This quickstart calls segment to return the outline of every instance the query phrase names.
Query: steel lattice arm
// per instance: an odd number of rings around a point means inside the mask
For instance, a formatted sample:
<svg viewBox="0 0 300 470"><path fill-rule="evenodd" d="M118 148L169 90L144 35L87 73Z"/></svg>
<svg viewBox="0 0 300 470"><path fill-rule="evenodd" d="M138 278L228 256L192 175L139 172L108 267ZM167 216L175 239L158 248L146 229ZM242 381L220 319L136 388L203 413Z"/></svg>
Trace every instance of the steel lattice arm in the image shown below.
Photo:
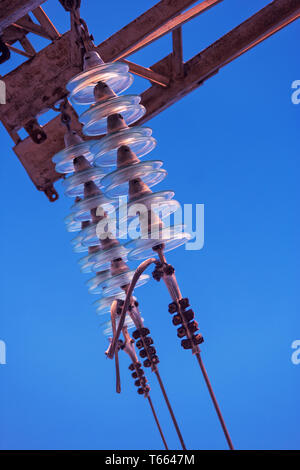
<svg viewBox="0 0 300 470"><path fill-rule="evenodd" d="M185 63L182 62L181 28L183 24L217 4L222 0L205 0L194 6L195 0L161 0L157 4L99 45L97 49L106 62L124 58L171 31L173 36L173 50L169 55L150 67L146 68L128 61L131 72L139 75L151 81L152 85L142 93L142 102L148 111L139 123L147 121L195 89L224 66L287 25L300 16L300 0L275 0ZM58 116L44 126L43 130L47 137L46 141L38 145L29 137L22 141L18 135L18 130L31 124L39 114L55 105L66 93L65 86L68 80L81 70L81 57L80 52L70 48L71 30L39 52L30 60L3 77L7 90L7 104L0 107L0 120L15 142L14 150L38 189L45 191L51 201L57 197L52 184L61 177L55 172L50 156L57 152L63 147L63 130ZM43 2L31 0L26 2L2 0L1 5L8 5L6 10L1 8L0 25L4 26L13 21L20 23L20 17ZM76 113L70 110L76 129L80 131ZM26 100L24 100L24 89L26 89Z"/></svg>

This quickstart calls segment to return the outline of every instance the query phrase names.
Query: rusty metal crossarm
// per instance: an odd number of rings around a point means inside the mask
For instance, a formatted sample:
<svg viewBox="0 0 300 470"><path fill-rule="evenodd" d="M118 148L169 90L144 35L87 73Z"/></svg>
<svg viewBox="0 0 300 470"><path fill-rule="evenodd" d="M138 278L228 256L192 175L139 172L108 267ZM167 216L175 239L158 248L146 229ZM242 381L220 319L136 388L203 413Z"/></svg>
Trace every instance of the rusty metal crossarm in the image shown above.
<svg viewBox="0 0 300 470"><path fill-rule="evenodd" d="M25 52L27 52L29 55L34 56L36 52L33 46L26 36L24 38L20 39L20 43L22 46Z"/></svg>
<svg viewBox="0 0 300 470"><path fill-rule="evenodd" d="M125 59L121 59L121 61L125 63L129 66L129 70L133 73L146 79L163 87L167 87L169 85L170 79L166 76L154 71L154 70L142 66L132 62Z"/></svg>
<svg viewBox="0 0 300 470"><path fill-rule="evenodd" d="M33 143L29 137L20 143L16 132L20 127L25 127L28 122L49 108L65 95L65 85L70 78L82 69L78 58L72 59L70 48L70 38L71 32L67 32L31 59L4 77L7 89L7 104L0 107L0 117L5 127L17 144L14 149L38 189L49 191L52 183L60 177L55 172L51 159L52 155L62 148L64 130L57 117L43 127L48 137L45 143L38 145ZM300 13L300 0L275 0L184 64L182 60L181 23L172 29L173 43L173 52L149 68L127 61L132 72L150 80L154 84L142 93L142 102L148 111L138 124L147 121L196 88L230 62L299 17ZM121 56L124 57L132 47L136 47L157 29L161 30L160 19L163 25L170 24L170 20L179 21L177 17L185 14L184 10L194 2L163 0L110 38L97 47L106 62ZM158 5L162 8L159 15L157 9ZM202 2L197 7L206 3Z"/></svg>
<svg viewBox="0 0 300 470"><path fill-rule="evenodd" d="M162 18L161 20L161 24L158 28L136 41L131 47L124 50L115 56L114 55L114 60L118 60L122 58L130 55L134 53L158 39L171 32L183 25L187 22L203 13L213 7L222 2L224 0L205 0L186 11L170 19L164 23ZM105 43L99 46L99 51L101 54L105 53ZM191 2L185 2L191 4L196 2L195 1ZM112 40L114 36L108 39ZM124 29L129 27L130 25L124 28ZM184 2L180 2L183 4Z"/></svg>
<svg viewBox="0 0 300 470"><path fill-rule="evenodd" d="M118 60L143 47L142 42L145 41L144 45L148 44L147 38L154 33L165 24L196 2L196 0L162 0L151 8L103 42L98 47L99 51L104 61Z"/></svg>
<svg viewBox="0 0 300 470"><path fill-rule="evenodd" d="M32 60L25 62L4 77L3 78L6 84L7 96L7 103L0 108L0 117L2 121L6 123L7 128L11 130L17 130L23 127L30 119L34 118L48 109L63 97L66 93L65 86L68 80L74 75L80 71L80 64L71 63L69 41L69 33L66 33L44 49L38 52Z"/></svg>
<svg viewBox="0 0 300 470"><path fill-rule="evenodd" d="M183 77L184 75L183 51L182 38L182 28L181 26L172 31L172 37L173 50L172 55L172 77L175 79L179 79Z"/></svg>
<svg viewBox="0 0 300 470"><path fill-rule="evenodd" d="M38 6L40 7L34 9L32 12L35 17L40 24L42 28L47 34L50 39L54 40L60 37L60 35L58 31L53 24L44 11L42 7Z"/></svg>
<svg viewBox="0 0 300 470"><path fill-rule="evenodd" d="M72 59L70 49L70 39L72 32L67 32L46 48L39 52L31 62L26 62L4 77L7 90L7 104L0 108L0 117L11 132L20 129L31 119L56 103L65 92L64 89L67 82L72 76L80 71L80 62ZM179 22L175 18L188 7L196 1L189 0L162 0L110 38L99 45L98 48L105 61L110 61L121 55L126 55L126 51L157 29L162 24L168 24L170 20L175 19L177 25L182 22L182 17ZM144 70L145 77L165 87L172 72L171 68L166 69L166 73L160 72L152 67ZM200 8L204 11L221 0L205 0L195 7ZM143 76L142 67L137 65L130 67L133 72ZM31 89L31 95L24 101L23 88ZM201 10L197 10L198 15ZM183 16L186 21L187 16Z"/></svg>
<svg viewBox="0 0 300 470"><path fill-rule="evenodd" d="M13 24L16 28L17 27L21 28L27 32L30 32L47 39L51 39L51 37L47 31L39 24L37 24L31 20L31 18L27 15L18 20Z"/></svg>
<svg viewBox="0 0 300 470"><path fill-rule="evenodd" d="M180 81L173 81L168 88L162 89L157 94L157 89L154 85L142 93L142 103L146 107L147 111L138 124L145 122L152 118L165 109L198 87L206 80L218 72L222 67L252 48L300 17L300 0L275 0L269 4L251 17L184 64L184 78ZM158 72L164 70L173 58L170 54L152 67Z"/></svg>
<svg viewBox="0 0 300 470"><path fill-rule="evenodd" d="M18 54L28 58L32 58L34 55L34 53L28 51L28 47L24 48L24 50L17 48L8 43L6 43L6 46L12 51ZM25 43L22 40L23 44Z"/></svg>
<svg viewBox="0 0 300 470"><path fill-rule="evenodd" d="M6 28L2 35L2 41L7 44L11 45L18 41L19 41L25 37L27 33L24 29L19 26L15 24L13 24Z"/></svg>
<svg viewBox="0 0 300 470"><path fill-rule="evenodd" d="M26 36L29 33L33 33L37 35L50 40L54 40L60 37L60 35L41 7L39 7L33 10L33 13L39 23L39 24L32 21L31 17L27 14L13 23L3 31L2 39L8 48L12 51L22 55L28 58L32 58L36 53L34 48ZM19 41L23 48L22 50L11 45L18 41Z"/></svg>

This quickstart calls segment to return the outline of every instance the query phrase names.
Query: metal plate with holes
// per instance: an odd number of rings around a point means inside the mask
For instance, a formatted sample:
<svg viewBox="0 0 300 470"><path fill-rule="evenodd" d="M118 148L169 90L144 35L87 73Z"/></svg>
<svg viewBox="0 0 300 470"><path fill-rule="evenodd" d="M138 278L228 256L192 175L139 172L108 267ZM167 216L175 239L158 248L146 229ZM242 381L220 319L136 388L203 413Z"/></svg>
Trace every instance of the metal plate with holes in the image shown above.
<svg viewBox="0 0 300 470"><path fill-rule="evenodd" d="M203 0L199 3L194 0L162 0L96 47L105 62L110 61L121 60L168 33L172 34L172 50L170 54L148 68L127 61L131 72L144 77L152 83L141 95L141 102L146 108L147 112L137 124L144 123L195 89L224 66L284 27L300 17L300 0L274 0L249 18L183 64L181 28L186 22L221 2L223 0ZM33 119L62 99L66 92L65 86L68 80L81 70L81 55L77 47L70 47L74 31L69 31L58 37L51 26L50 37L55 40L48 46L34 55L31 59L3 77L7 90L7 103L0 106L0 119L15 142L18 142L18 129L31 125L33 136L37 135L37 139L43 138ZM55 172L51 157L63 147L63 128L58 117L45 125L43 129L48 138L38 145L29 138L16 144L15 151L37 188L46 192L52 201L56 196L52 184L60 177ZM24 17L31 9L44 2L36 0L2 0L8 7L0 10L0 27L7 28L15 21L24 26ZM76 122L75 129L80 126ZM46 23L49 27L49 18Z"/></svg>
<svg viewBox="0 0 300 470"><path fill-rule="evenodd" d="M14 151L20 160L38 190L44 191L48 197L50 201L56 200L58 196L52 184L63 176L60 174L56 173L52 158L55 153L64 147L64 135L66 130L65 126L61 124L60 116L57 116L48 123L43 129L46 135L46 139L42 142L38 144L33 142L31 138L29 137L15 145ZM72 128L78 132L83 137L81 130L81 126L78 121L76 112L69 106L68 111L71 117Z"/></svg>

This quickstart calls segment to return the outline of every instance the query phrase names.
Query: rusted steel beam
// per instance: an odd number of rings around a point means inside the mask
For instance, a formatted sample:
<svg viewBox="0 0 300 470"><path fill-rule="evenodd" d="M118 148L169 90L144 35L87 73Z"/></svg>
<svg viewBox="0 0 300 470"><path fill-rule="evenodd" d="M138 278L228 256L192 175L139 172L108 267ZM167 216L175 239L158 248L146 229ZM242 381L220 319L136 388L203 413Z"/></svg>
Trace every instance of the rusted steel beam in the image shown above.
<svg viewBox="0 0 300 470"><path fill-rule="evenodd" d="M28 137L15 145L13 149L23 165L38 190L45 191L51 202L55 200L52 184L63 176L57 173L51 159L54 154L64 147L64 141L65 127L61 122L59 115L42 127L46 135L46 140L39 144L35 143ZM74 109L68 105L68 113L71 117L71 123L72 129L76 130L86 141L87 137L82 134L81 126L78 121L78 117Z"/></svg>
<svg viewBox="0 0 300 470"><path fill-rule="evenodd" d="M142 102L148 111L140 123L145 122L196 88L225 65L300 16L300 0L275 0L236 28L221 38L199 54L184 64L184 76L180 79L172 79L166 88L155 84L142 94ZM37 54L32 60L23 64L17 69L4 77L7 85L8 97L8 104L0 106L1 118L4 125L13 138L17 142L15 129L23 126L38 114L61 98L65 92L65 84L71 77L80 70L80 65L72 63L70 59L69 37L70 33L66 33L45 49ZM47 142L35 145L29 137L16 145L14 149L37 187L43 191L59 177L54 171L51 156L62 148L62 136L64 131L59 122L59 118L56 118L43 127L48 137ZM167 56L149 69L164 77L171 77L173 62L173 53ZM115 50L111 49L111 56L104 59L109 60L114 58ZM31 96L28 95L28 89L32 90ZM60 139L55 139L56 134Z"/></svg>
<svg viewBox="0 0 300 470"><path fill-rule="evenodd" d="M38 53L30 62L26 62L4 77L7 91L7 103L0 110L0 117L10 131L17 130L23 127L26 123L44 110L52 106L56 101L60 99L67 82L72 76L80 71L80 63L70 59L74 49L70 47L71 32L67 32L52 44ZM120 54L124 57L128 48L132 47L149 34L178 15L186 8L196 2L189 0L162 0L124 28L99 45L98 49L105 61L115 60ZM207 0L196 6L198 14L221 0ZM31 89L31 94L24 100L23 89ZM172 22L172 26L168 26L166 32L172 29L176 24ZM190 13L179 20L187 21Z"/></svg>
<svg viewBox="0 0 300 470"><path fill-rule="evenodd" d="M39 6L39 7L33 10L32 12L35 17L49 37L53 40L57 39L60 35L58 31L53 24L47 15L44 11L42 7Z"/></svg>
<svg viewBox="0 0 300 470"><path fill-rule="evenodd" d="M163 87L167 87L169 83L170 79L167 77L161 74L156 72L149 68L147 68L132 62L125 59L121 59L122 62L127 64L128 65L131 72L146 79Z"/></svg>
<svg viewBox="0 0 300 470"><path fill-rule="evenodd" d="M22 17L26 15L27 13L40 5L46 1L44 0L0 0L0 33L6 28L13 23L14 23Z"/></svg>
<svg viewBox="0 0 300 470"><path fill-rule="evenodd" d="M192 4L196 1L190 2L173 2L171 1L163 3L170 3L170 6L166 7L166 14L156 16L159 23L158 27L154 28L148 28L155 24L151 16L147 16L145 21L146 25L145 30L141 30L141 37L139 38L135 33L131 33L131 28L135 28L135 21L138 21L142 17L139 17L120 31L108 39L108 45L110 48L112 43L116 42L117 47L114 50L114 61L132 54L175 29L216 5L224 0L205 0L188 10L180 14L179 9L176 16L170 17L169 11L171 6L176 3L187 4L187 3ZM134 34L135 36L135 42L129 47L119 44L120 39L119 34L124 34L125 39L127 35ZM105 59L106 49L106 41L99 46L99 51ZM157 7L164 2L160 2L158 5L153 7L153 10ZM185 8L180 9L182 12ZM149 22L151 22L147 29Z"/></svg>
<svg viewBox="0 0 300 470"><path fill-rule="evenodd" d="M30 32L45 38L47 39L51 39L51 37L47 31L39 24L34 23L32 20L29 16L30 15L26 15L18 20L17 22L12 24L17 27L21 27L23 29L28 32Z"/></svg>
<svg viewBox="0 0 300 470"><path fill-rule="evenodd" d="M299 13L295 15L294 16L287 19L281 23L270 32L268 32L263 36L259 38L250 45L245 47L238 53L233 57L228 60L224 65L225 65L233 60L238 58L238 57L254 47L255 46L274 34L282 29L294 21L300 18L300 13Z"/></svg>
<svg viewBox="0 0 300 470"><path fill-rule="evenodd" d="M224 66L250 49L263 41L281 29L300 17L300 0L274 0L264 8L222 37L210 46L185 63L184 68L184 77L179 81L171 81L169 87L158 90L156 86L152 86L142 94L142 104L146 107L147 111L138 124L140 124L147 121L180 99L203 83L208 78L215 74ZM171 54L152 67L157 72L162 73L172 58Z"/></svg>
<svg viewBox="0 0 300 470"><path fill-rule="evenodd" d="M26 123L52 106L66 94L65 86L68 80L74 75L80 71L80 63L71 62L70 33L66 33L54 42L42 50L38 52L32 60L25 62L2 78L6 82L7 103L0 107L0 118L5 124L7 129L13 130L17 130L23 127Z"/></svg>
<svg viewBox="0 0 300 470"><path fill-rule="evenodd" d="M172 55L172 78L175 79L181 78L184 74L183 52L182 37L182 28L181 26L172 31L172 37L173 50Z"/></svg>
<svg viewBox="0 0 300 470"><path fill-rule="evenodd" d="M13 46L8 43L6 43L6 46L12 51L18 54L28 58L31 58L35 55L31 52L29 52L24 49L24 50L17 48Z"/></svg>
<svg viewBox="0 0 300 470"><path fill-rule="evenodd" d="M2 35L2 41L11 45L15 43L17 41L19 41L25 37L27 33L25 30L17 25L13 24L6 28Z"/></svg>
<svg viewBox="0 0 300 470"><path fill-rule="evenodd" d="M25 52L27 52L30 56L34 56L36 53L36 52L33 46L26 36L24 38L20 39L20 43L22 46Z"/></svg>
<svg viewBox="0 0 300 470"><path fill-rule="evenodd" d="M196 3L196 0L162 0L133 21L111 36L99 45L98 49L104 61L111 60L115 60L129 55L131 50L135 49L144 40L151 34L155 32L159 28L170 20L178 15L192 4Z"/></svg>

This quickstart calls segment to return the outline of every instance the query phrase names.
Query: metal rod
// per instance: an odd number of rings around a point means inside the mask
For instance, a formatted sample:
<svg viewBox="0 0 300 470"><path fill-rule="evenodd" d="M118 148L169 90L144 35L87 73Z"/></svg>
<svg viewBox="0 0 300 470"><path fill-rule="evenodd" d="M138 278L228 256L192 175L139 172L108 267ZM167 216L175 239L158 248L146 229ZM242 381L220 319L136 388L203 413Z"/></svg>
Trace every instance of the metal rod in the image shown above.
<svg viewBox="0 0 300 470"><path fill-rule="evenodd" d="M151 399L149 395L147 398L151 408L155 421L164 445L165 449L168 450L168 447L162 430L156 413Z"/></svg>
<svg viewBox="0 0 300 470"><path fill-rule="evenodd" d="M154 83L158 84L163 87L167 87L170 81L170 78L154 71L152 69L144 67L140 65L124 59L120 60L129 66L129 69L132 73L142 77Z"/></svg>
<svg viewBox="0 0 300 470"><path fill-rule="evenodd" d="M186 450L185 444L179 427L172 408L170 403L165 389L161 378L158 370L157 369L153 372L155 372L157 378L162 392L165 400L172 419L174 425L181 444L183 450Z"/></svg>
<svg viewBox="0 0 300 470"><path fill-rule="evenodd" d="M115 361L116 379L116 391L117 393L121 393L121 387L120 374L119 361L118 350L116 350L115 353Z"/></svg>
<svg viewBox="0 0 300 470"><path fill-rule="evenodd" d="M20 50L21 49L16 48L13 46L7 43L4 44L8 47L8 48L14 52L19 54L28 58L32 58L34 56L33 54L29 54L28 52Z"/></svg>
<svg viewBox="0 0 300 470"><path fill-rule="evenodd" d="M174 79L182 78L184 74L183 52L182 37L182 28L180 25L179 27L173 30L172 33L172 43L173 47L172 58L172 74Z"/></svg>
<svg viewBox="0 0 300 470"><path fill-rule="evenodd" d="M206 383L208 389L212 400L216 411L221 425L229 447L231 450L235 450L227 428L223 417L217 401L214 393L204 365L202 359L199 352L196 355L199 364Z"/></svg>
<svg viewBox="0 0 300 470"><path fill-rule="evenodd" d="M32 12L35 17L49 36L52 40L56 39L60 37L60 34L46 14L42 7L40 6L35 9Z"/></svg>
<svg viewBox="0 0 300 470"><path fill-rule="evenodd" d="M117 393L121 393L121 389L120 370L119 365L118 348L116 348L115 353L115 362L116 382L116 391ZM115 335L116 331L116 301L114 301L111 306L110 312L111 316L111 321L113 336Z"/></svg>
<svg viewBox="0 0 300 470"><path fill-rule="evenodd" d="M157 377L165 400L175 427L177 433L181 443L184 447L184 442L178 425L171 406L169 401L161 378L156 364L154 365L152 364L151 370L155 373ZM135 308L138 312L138 307L133 307L130 311L130 315L137 329L145 327L142 319L140 316L139 311L136 315ZM145 338L141 335L141 340L144 348L147 353L148 358L151 363L151 358L148 352L148 348L145 342ZM116 351L117 353L117 348Z"/></svg>
<svg viewBox="0 0 300 470"><path fill-rule="evenodd" d="M25 52L26 52L32 56L33 56L37 53L36 52L33 46L26 36L23 37L23 38L19 40Z"/></svg>
<svg viewBox="0 0 300 470"><path fill-rule="evenodd" d="M127 286L126 297L122 309L117 330L113 337L112 341L108 350L107 355L111 360L115 352L116 347L121 331L123 327L126 315L129 305L132 293L138 280L141 275L149 265L158 261L154 258L149 258L151 259L146 260L140 264L136 270L129 286Z"/></svg>
<svg viewBox="0 0 300 470"><path fill-rule="evenodd" d="M223 417L219 406L214 393L201 357L200 354L199 346L196 346L192 351L197 358L199 364L207 386L212 400L216 411L226 439L230 449L234 450L233 444L228 431ZM163 279L169 291L171 297L173 301L178 302L182 297L176 278L175 274L170 275L164 275ZM160 260L163 264L167 263L166 260L163 249L156 250ZM190 338L190 333L187 327L186 329L187 333Z"/></svg>
<svg viewBox="0 0 300 470"><path fill-rule="evenodd" d="M32 21L29 17L24 17L20 19L15 23L13 23L14 26L23 30L34 34L42 37L46 39L51 40L51 38L48 33L44 30L40 24L37 24Z"/></svg>
<svg viewBox="0 0 300 470"><path fill-rule="evenodd" d="M136 373L138 373L138 370L137 365L138 361L133 344L130 341L130 336L128 332L127 327L125 327L122 329L125 340L125 346L123 350L128 354L134 366ZM153 415L164 444L164 445L167 451L168 447L163 433L156 413L151 399L148 391L144 396L148 399ZM126 347L126 344L131 345L131 347ZM116 349L115 354L117 354L117 350Z"/></svg>
<svg viewBox="0 0 300 470"><path fill-rule="evenodd" d="M151 9L151 21L146 23L146 28L151 25L151 29L143 36L135 40L132 45L131 45L121 52L115 54L114 60L118 60L134 53L170 32L214 6L223 1L224 0L204 0L200 3L189 9L176 15L172 15L169 19L159 10L162 8L162 3L168 3L167 11L171 13L171 8L175 8L172 3L181 3L173 0L173 2L160 2L143 15L148 15ZM124 36L126 39L131 37L126 30L133 28L137 29L136 20L124 28ZM145 25L142 24L140 29L138 29L139 33L142 35L145 30ZM187 8L189 4L195 3L195 1L182 1L181 4L185 3ZM155 26L155 22L161 17L161 22ZM185 10L184 5L181 6L180 11ZM140 21L143 19L139 16ZM157 8L157 12L153 10ZM117 34L116 32L115 38L117 38Z"/></svg>

